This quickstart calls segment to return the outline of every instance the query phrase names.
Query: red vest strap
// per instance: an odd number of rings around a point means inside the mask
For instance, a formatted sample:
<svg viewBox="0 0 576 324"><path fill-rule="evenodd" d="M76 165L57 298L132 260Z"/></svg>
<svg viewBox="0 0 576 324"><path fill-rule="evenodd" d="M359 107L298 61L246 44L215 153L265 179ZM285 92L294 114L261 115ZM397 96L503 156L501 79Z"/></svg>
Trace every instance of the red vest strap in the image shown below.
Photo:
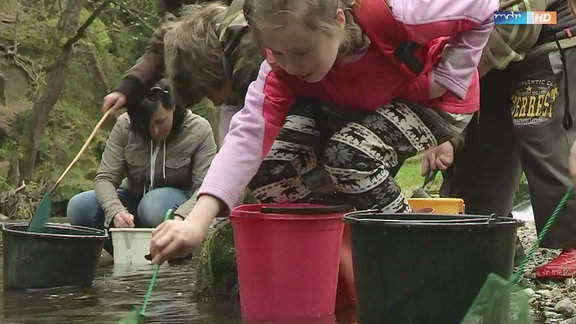
<svg viewBox="0 0 576 324"><path fill-rule="evenodd" d="M405 31L394 17L390 9L384 0L362 0L359 6L355 7L354 12L357 23L359 24L366 35L370 38L372 42L379 46L385 46L389 49L393 50L400 44L406 41Z"/></svg>
<svg viewBox="0 0 576 324"><path fill-rule="evenodd" d="M395 18L385 0L362 0L360 4L354 10L355 19L365 33L371 41L380 51L385 56L397 61L400 67L408 76L413 77L417 76L423 68L420 61L414 57L414 52L418 50L420 46L417 44L409 43L404 29Z"/></svg>

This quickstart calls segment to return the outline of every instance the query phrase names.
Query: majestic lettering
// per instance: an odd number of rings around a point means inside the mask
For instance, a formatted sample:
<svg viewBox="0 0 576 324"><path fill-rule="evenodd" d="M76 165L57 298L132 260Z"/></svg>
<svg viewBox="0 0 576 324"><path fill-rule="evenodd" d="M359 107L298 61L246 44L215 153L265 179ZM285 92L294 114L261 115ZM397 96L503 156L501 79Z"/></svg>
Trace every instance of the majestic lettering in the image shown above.
<svg viewBox="0 0 576 324"><path fill-rule="evenodd" d="M534 124L545 119L550 119L553 115L552 107L558 95L558 86L553 82L545 80L526 80L519 85L516 91L512 96L511 101L511 114L516 123L519 119L528 119L533 121L528 123L526 120L518 123L525 124Z"/></svg>

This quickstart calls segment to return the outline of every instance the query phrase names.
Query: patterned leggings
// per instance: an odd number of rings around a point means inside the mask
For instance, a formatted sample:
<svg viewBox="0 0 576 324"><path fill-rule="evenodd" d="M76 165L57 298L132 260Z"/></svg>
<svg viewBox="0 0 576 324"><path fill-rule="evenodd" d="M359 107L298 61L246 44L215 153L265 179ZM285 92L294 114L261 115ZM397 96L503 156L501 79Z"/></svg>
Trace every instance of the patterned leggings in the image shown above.
<svg viewBox="0 0 576 324"><path fill-rule="evenodd" d="M313 102L303 102L296 105L290 112L282 129L256 175L252 180L249 186L256 198L264 203L274 203L305 201L312 197L312 192L302 179L303 175L323 164L337 191L341 192L346 199L359 210L377 209L383 212L411 212L406 198L398 185L388 171L402 161L420 152L446 141L461 132L470 119L471 115L452 115L422 106L416 103L395 101L375 111L352 118L343 116Z"/></svg>

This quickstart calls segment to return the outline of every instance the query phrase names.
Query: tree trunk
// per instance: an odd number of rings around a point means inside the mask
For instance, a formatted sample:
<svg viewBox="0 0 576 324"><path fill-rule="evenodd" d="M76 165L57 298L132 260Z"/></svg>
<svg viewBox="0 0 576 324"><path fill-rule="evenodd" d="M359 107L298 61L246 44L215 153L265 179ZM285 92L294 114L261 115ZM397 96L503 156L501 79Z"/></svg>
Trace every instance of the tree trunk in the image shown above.
<svg viewBox="0 0 576 324"><path fill-rule="evenodd" d="M3 75L0 71L0 106L6 106L7 102L6 100L5 87L5 80Z"/></svg>
<svg viewBox="0 0 576 324"><path fill-rule="evenodd" d="M23 155L23 159L20 164L20 173L21 179L27 182L31 179L34 171L40 144L40 138L44 131L50 112L57 101L64 87L69 68L69 64L72 57L73 44L67 44L63 48L59 45L63 43L63 40L73 34L78 27L83 0L68 0L67 6L61 16L60 20L58 36L53 40L52 49L62 49L56 54L54 63L50 68L47 80L47 85L40 96L36 101L32 109L31 115L25 128L20 145Z"/></svg>

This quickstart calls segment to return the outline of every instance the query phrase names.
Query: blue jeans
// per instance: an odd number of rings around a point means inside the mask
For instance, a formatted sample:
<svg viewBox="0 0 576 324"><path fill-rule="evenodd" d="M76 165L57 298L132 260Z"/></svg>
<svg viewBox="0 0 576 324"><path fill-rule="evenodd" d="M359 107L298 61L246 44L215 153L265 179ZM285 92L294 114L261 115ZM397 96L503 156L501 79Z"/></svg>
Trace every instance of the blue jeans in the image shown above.
<svg viewBox="0 0 576 324"><path fill-rule="evenodd" d="M141 197L130 191L125 189L117 189L118 196L123 205L127 207L128 211L135 216L135 227L153 228L162 223L167 210L171 208L175 209L189 199L185 192L179 189L170 187L163 187L152 190ZM69 202L67 208L67 217L72 225L76 225L102 229L104 228L105 215L96 197L95 190L80 193L72 197Z"/></svg>

